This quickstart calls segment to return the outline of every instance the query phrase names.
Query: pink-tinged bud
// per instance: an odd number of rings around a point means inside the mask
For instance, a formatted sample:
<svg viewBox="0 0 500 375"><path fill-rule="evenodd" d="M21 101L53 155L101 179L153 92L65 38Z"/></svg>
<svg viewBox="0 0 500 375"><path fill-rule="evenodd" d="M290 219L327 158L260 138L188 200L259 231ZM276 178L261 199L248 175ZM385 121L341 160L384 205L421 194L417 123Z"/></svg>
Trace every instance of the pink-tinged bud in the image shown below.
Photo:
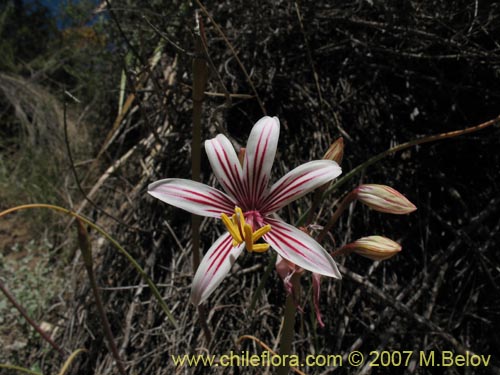
<svg viewBox="0 0 500 375"><path fill-rule="evenodd" d="M291 275L293 274L294 270L294 266L290 264L287 260L278 255L276 263L276 269L281 279L283 280L285 289L288 294L292 294L293 292L293 286L291 282Z"/></svg>
<svg viewBox="0 0 500 375"><path fill-rule="evenodd" d="M342 161L344 152L344 142L342 136L335 141L333 142L323 157L324 160L331 160L336 162L340 165Z"/></svg>
<svg viewBox="0 0 500 375"><path fill-rule="evenodd" d="M375 235L361 238L352 243L349 244L344 247L348 252L353 252L357 254L368 258L375 261L381 261L389 258L401 251L401 245L394 241L384 237Z"/></svg>
<svg viewBox="0 0 500 375"><path fill-rule="evenodd" d="M395 214L407 214L417 210L416 206L400 193L394 189L388 186L375 184L364 184L355 189L357 199L374 210L386 213Z"/></svg>
<svg viewBox="0 0 500 375"><path fill-rule="evenodd" d="M276 269L278 273L284 284L285 291L290 295L291 295L296 305L300 309L299 305L300 277L304 272L304 269L285 259L278 254L276 264Z"/></svg>

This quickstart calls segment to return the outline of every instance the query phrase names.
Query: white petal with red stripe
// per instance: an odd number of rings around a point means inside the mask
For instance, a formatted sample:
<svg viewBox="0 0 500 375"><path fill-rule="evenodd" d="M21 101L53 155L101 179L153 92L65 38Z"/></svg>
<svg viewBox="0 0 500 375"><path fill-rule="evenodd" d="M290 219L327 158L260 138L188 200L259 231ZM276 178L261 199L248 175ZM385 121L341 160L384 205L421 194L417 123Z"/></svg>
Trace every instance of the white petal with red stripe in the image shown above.
<svg viewBox="0 0 500 375"><path fill-rule="evenodd" d="M191 295L191 300L193 304L198 305L205 301L221 282L231 269L234 263L244 249L245 244L243 243L235 247L232 246L233 239L229 233L225 233L212 245L202 260L197 270L193 280Z"/></svg>
<svg viewBox="0 0 500 375"><path fill-rule="evenodd" d="M296 228L280 220L268 218L265 219L266 223L271 225L271 231L262 237L281 256L287 260L309 271L323 275L336 278L341 278L341 275L334 261L324 248L310 236Z"/></svg>
<svg viewBox="0 0 500 375"><path fill-rule="evenodd" d="M219 134L213 139L205 141L205 149L214 173L220 183L226 192L240 202L242 202L245 197L245 190L242 179L242 168L239 161L233 146L226 136Z"/></svg>
<svg viewBox="0 0 500 375"><path fill-rule="evenodd" d="M245 155L243 170L243 176L247 189L246 190L252 206L257 206L266 193L269 181L270 173L276 153L280 127L277 117L270 117L266 116L259 120L252 129L248 140Z"/></svg>
<svg viewBox="0 0 500 375"><path fill-rule="evenodd" d="M234 208L236 204L232 198L220 191L207 185L189 180L183 179L164 179L153 183L148 186L148 193L153 196L169 204L197 215L220 218L222 212L229 215L234 212Z"/></svg>
<svg viewBox="0 0 500 375"><path fill-rule="evenodd" d="M260 209L262 213L274 212L311 191L319 187L332 180L341 174L341 169L336 162L328 160L318 160L306 163L292 170L275 183L271 188L267 196Z"/></svg>

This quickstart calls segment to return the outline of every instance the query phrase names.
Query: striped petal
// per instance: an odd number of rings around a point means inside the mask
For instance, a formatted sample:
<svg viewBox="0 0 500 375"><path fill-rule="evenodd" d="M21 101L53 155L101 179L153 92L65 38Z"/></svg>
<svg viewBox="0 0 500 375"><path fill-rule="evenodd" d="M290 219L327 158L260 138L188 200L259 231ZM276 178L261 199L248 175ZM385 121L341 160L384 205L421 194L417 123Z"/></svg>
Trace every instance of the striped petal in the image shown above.
<svg viewBox="0 0 500 375"><path fill-rule="evenodd" d="M280 220L277 219L265 218L266 223L271 225L272 230L262 237L283 258L309 271L323 275L336 278L341 278L340 273L334 261L324 248L310 236L296 228Z"/></svg>
<svg viewBox="0 0 500 375"><path fill-rule="evenodd" d="M164 179L153 183L148 186L148 193L164 202L187 211L191 213L203 216L220 218L222 213L229 215L233 213L235 205L234 200L222 192L205 184L184 179L174 179Z"/></svg>
<svg viewBox="0 0 500 375"><path fill-rule="evenodd" d="M261 212L266 213L273 212L283 207L289 203L332 180L341 174L341 169L336 162L328 160L318 160L306 163L292 170L275 183L271 188L269 193L266 198L261 207Z"/></svg>
<svg viewBox="0 0 500 375"><path fill-rule="evenodd" d="M234 198L241 204L244 203L245 192L242 180L242 168L233 146L226 136L219 134L213 139L205 141L205 148L210 163L212 167L213 171L219 182L227 193Z"/></svg>
<svg viewBox="0 0 500 375"><path fill-rule="evenodd" d="M247 144L243 169L243 177L245 181L247 195L252 207L258 206L265 193L268 186L270 173L276 153L280 127L277 117L270 117L266 116L259 120L252 129Z"/></svg>
<svg viewBox="0 0 500 375"><path fill-rule="evenodd" d="M202 260L197 270L193 280L191 295L191 300L193 304L198 305L205 301L209 296L218 286L229 272L232 266L241 253L244 248L244 242L234 248L232 244L233 239L229 233L225 233L212 245Z"/></svg>

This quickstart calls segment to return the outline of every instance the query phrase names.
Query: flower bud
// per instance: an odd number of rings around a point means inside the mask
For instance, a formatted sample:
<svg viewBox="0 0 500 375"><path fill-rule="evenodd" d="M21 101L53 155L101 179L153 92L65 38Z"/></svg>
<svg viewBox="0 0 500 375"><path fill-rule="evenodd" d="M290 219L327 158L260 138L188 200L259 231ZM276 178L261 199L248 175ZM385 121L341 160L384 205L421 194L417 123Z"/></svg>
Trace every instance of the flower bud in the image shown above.
<svg viewBox="0 0 500 375"><path fill-rule="evenodd" d="M400 193L394 189L388 186L375 184L364 184L355 189L357 199L374 210L386 213L395 214L405 214L410 213L416 210L416 206Z"/></svg>
<svg viewBox="0 0 500 375"><path fill-rule="evenodd" d="M396 242L389 239L385 237L375 235L361 238L352 243L348 244L344 248L359 255L363 256L375 261L379 261L387 259L393 256L401 251L401 246Z"/></svg>
<svg viewBox="0 0 500 375"><path fill-rule="evenodd" d="M342 136L335 141L333 142L323 157L324 160L331 160L336 162L340 165L342 161L343 157L344 149L344 144Z"/></svg>

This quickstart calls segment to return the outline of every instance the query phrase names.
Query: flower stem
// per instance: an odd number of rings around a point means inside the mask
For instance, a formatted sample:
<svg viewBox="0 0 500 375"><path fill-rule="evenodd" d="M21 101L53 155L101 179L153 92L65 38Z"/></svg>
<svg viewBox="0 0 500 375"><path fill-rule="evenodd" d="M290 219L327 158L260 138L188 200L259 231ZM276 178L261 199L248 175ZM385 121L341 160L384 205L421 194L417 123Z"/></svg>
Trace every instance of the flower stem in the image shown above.
<svg viewBox="0 0 500 375"><path fill-rule="evenodd" d="M500 116L478 125L459 130L437 134L416 139L406 142L391 148L369 159L356 167L334 183L323 193L323 198L324 198L337 189L355 175L371 165L392 154L417 145L451 138L462 135L471 133L482 130L490 126L500 123Z"/></svg>
<svg viewBox="0 0 500 375"><path fill-rule="evenodd" d="M114 338L100 295L93 267L92 248L88 234L82 222L78 218L76 221L77 226L79 247L82 253L82 256L89 280L94 296L95 302L105 336L108 342L109 347L114 358L118 369L122 375L126 375L125 369L117 348Z"/></svg>
<svg viewBox="0 0 500 375"><path fill-rule="evenodd" d="M264 272L261 277L261 279L254 293L253 294L249 308L249 312L252 312L255 308L256 303L259 298L273 269L275 268L276 258L276 254L274 251L271 256L269 258L269 262Z"/></svg>
<svg viewBox="0 0 500 375"><path fill-rule="evenodd" d="M278 367L277 371L277 375L288 375L290 367L288 360L291 352L293 338L294 334L295 318L296 306L292 295L290 293L286 298L284 316L283 321L283 325L281 333L280 342L280 356L282 360L287 356L287 362L282 366Z"/></svg>
<svg viewBox="0 0 500 375"><path fill-rule="evenodd" d="M329 231L335 224L338 220L340 216L354 199L356 198L355 192L351 191L347 196L345 196L331 218L328 223L323 229L320 233L317 239L318 242L322 242L324 238Z"/></svg>
<svg viewBox="0 0 500 375"><path fill-rule="evenodd" d="M423 137L406 142L391 148L379 154L374 156L356 167L325 189L317 192L321 193L321 198L324 199L330 194L335 191L351 179L351 178L365 169L369 166L392 154L409 148L418 145L445 139L453 138L462 135L471 133L482 130L490 126L500 123L500 116L478 125L459 130ZM314 207L311 207L305 211L303 215L296 221L295 225L298 226L302 225L306 221L308 225L312 220L312 212L318 206L315 203ZM322 201L316 197L314 198L317 202Z"/></svg>

